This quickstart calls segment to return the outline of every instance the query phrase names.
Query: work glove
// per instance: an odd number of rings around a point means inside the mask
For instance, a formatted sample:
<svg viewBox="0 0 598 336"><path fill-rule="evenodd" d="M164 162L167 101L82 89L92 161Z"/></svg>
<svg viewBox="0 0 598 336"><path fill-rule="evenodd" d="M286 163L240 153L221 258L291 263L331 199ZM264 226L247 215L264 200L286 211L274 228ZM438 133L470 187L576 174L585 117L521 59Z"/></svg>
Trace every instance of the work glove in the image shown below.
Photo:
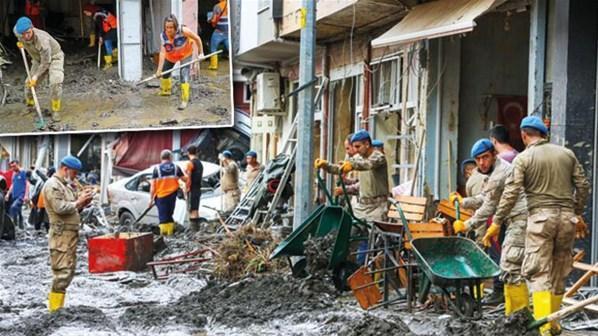
<svg viewBox="0 0 598 336"><path fill-rule="evenodd" d="M315 169L318 169L326 167L328 165L328 161L323 159L322 159L319 158L314 161L314 165Z"/></svg>
<svg viewBox="0 0 598 336"><path fill-rule="evenodd" d="M344 194L342 187L335 187L334 192L334 196L340 196Z"/></svg>
<svg viewBox="0 0 598 336"><path fill-rule="evenodd" d="M467 231L468 231L468 227L464 221L460 220L455 220L453 223L453 229L455 234L463 233Z"/></svg>
<svg viewBox="0 0 598 336"><path fill-rule="evenodd" d="M345 161L341 163L339 169L340 167L341 173L345 174L348 173L353 170L353 169L352 165L350 161Z"/></svg>
<svg viewBox="0 0 598 336"><path fill-rule="evenodd" d="M27 88L31 88L36 86L37 83L37 79L33 78L29 80L26 83Z"/></svg>
<svg viewBox="0 0 598 336"><path fill-rule="evenodd" d="M578 216L576 217L577 221L575 224L576 232L576 239L585 239L588 231L588 227L584 220L582 216Z"/></svg>
<svg viewBox="0 0 598 336"><path fill-rule="evenodd" d="M461 204L463 199L461 195L457 192L453 192L449 194L449 202L453 205L456 199L457 200L459 201L459 204Z"/></svg>
<svg viewBox="0 0 598 336"><path fill-rule="evenodd" d="M487 230L487 231L482 240L483 245L487 248L491 246L491 240L499 235L501 227L501 226L495 223L492 223L490 227Z"/></svg>
<svg viewBox="0 0 598 336"><path fill-rule="evenodd" d="M19 41L18 43L17 41L17 47L19 48L23 48L24 47L23 43Z"/></svg>
<svg viewBox="0 0 598 336"><path fill-rule="evenodd" d="M99 45L102 45L103 43L103 38L101 37L99 37L98 42Z"/></svg>

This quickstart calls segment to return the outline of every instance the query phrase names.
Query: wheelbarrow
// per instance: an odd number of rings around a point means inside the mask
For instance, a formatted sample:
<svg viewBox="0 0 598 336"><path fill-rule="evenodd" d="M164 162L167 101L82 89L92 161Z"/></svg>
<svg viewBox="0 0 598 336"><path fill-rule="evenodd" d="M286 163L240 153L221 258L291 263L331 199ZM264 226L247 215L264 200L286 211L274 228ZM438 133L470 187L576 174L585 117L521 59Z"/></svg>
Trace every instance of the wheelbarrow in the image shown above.
<svg viewBox="0 0 598 336"><path fill-rule="evenodd" d="M328 263L328 269L333 271L333 282L338 290L348 290L347 278L357 269L357 265L347 259L351 242L359 240L366 240L368 237L352 236L352 228L356 226L361 227L369 225L354 216L348 196L344 193L346 209L338 204L338 198L333 198L331 193L327 189L323 180L318 171L317 178L318 184L325 194L328 202L317 207L304 222L276 247L270 256L270 259L284 256L288 258L293 274L297 276L305 272L306 260L302 259L294 264L290 262L290 256L304 256L304 242L312 237L322 237L336 230L336 235L333 250ZM340 186L346 191L345 183L340 179Z"/></svg>
<svg viewBox="0 0 598 336"><path fill-rule="evenodd" d="M456 314L463 318L480 318L482 313L481 296L482 289L481 285L482 281L498 276L501 269L484 252L474 241L465 237L452 237L418 238L411 241L412 249L419 267L425 275L422 279L419 295L421 300L425 298L429 292L431 285L437 286L448 299L448 303Z"/></svg>

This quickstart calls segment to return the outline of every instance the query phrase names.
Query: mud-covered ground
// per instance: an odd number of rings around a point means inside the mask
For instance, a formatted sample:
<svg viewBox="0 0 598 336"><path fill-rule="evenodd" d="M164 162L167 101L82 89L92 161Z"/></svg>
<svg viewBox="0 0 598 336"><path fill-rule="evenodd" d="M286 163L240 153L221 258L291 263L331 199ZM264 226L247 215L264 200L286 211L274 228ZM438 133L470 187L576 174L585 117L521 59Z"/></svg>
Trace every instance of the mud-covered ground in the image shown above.
<svg viewBox="0 0 598 336"><path fill-rule="evenodd" d="M122 272L98 275L88 273L86 246L84 238L80 242L78 252L79 257L76 276L67 293L65 309L53 314L47 314L46 302L51 276L48 260L47 239L44 233L19 233L19 240L11 242L0 241L0 335L22 336L63 335L124 335L334 335L518 335L516 326L505 326L500 312L494 313L482 320L474 322L459 321L449 314L417 309L411 314L407 313L402 305L366 312L360 310L351 294L337 292L326 277L298 280L286 273L252 275L233 283L215 280L206 273L173 276L164 282L155 281L149 272ZM188 251L200 247L200 243L189 240L190 236L181 234L165 240L168 247L160 256ZM593 335L588 330L564 335Z"/></svg>
<svg viewBox="0 0 598 336"><path fill-rule="evenodd" d="M24 106L24 83L26 76L22 60L13 55L10 59L13 63L4 70L4 83L9 85L9 94L6 105L0 107L3 122L0 126L0 133L17 133L65 131L94 131L122 129L177 127L205 127L232 124L230 75L229 62L225 59L221 60L218 71L207 70L208 60L201 62L200 73L191 83L192 93L191 101L186 110L181 111L177 110L180 100L180 89L177 80L173 81L173 94L169 97L158 96L159 79L138 86L119 80L117 65L106 71L97 68L95 51L82 45L63 44L63 48L66 52L65 60L61 122L54 122L46 116L47 127L43 130L38 129L36 122L38 118L35 110ZM40 83L37 88L41 109L49 114L50 104L48 84L47 80ZM154 74L156 66L146 57L144 61L143 79Z"/></svg>

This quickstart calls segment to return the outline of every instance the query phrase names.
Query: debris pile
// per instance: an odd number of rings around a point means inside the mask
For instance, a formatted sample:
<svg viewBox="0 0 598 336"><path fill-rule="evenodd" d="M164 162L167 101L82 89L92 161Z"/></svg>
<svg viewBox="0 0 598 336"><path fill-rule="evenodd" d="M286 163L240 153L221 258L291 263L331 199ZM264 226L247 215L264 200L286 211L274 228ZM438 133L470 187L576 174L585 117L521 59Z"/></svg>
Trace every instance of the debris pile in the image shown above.
<svg viewBox="0 0 598 336"><path fill-rule="evenodd" d="M273 250L278 244L273 238L270 230L257 228L253 225L247 225L242 227L225 240L216 248L217 254L215 258L215 275L220 278L235 281L249 274L260 273L268 271L275 271L281 269L286 269L284 262L278 259L270 261L269 257Z"/></svg>
<svg viewBox="0 0 598 336"><path fill-rule="evenodd" d="M337 234L336 230L324 236L320 237L312 237L304 242L304 249L306 260L306 272L313 277L323 279L329 276L328 267Z"/></svg>

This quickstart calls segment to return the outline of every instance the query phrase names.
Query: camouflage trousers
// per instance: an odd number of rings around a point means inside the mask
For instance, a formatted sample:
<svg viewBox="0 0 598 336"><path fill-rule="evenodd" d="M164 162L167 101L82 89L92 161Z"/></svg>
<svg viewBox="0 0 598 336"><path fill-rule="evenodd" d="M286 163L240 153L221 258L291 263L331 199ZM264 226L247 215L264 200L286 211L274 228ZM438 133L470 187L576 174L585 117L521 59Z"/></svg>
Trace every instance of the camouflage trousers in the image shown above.
<svg viewBox="0 0 598 336"><path fill-rule="evenodd" d="M527 223L526 215L520 215L510 219L506 224L507 226L505 236L502 246L500 265L501 271L500 280L507 284L517 284L525 280L522 275L522 265L525 254L525 235Z"/></svg>
<svg viewBox="0 0 598 336"><path fill-rule="evenodd" d="M51 100L60 100L62 96L62 88L64 77L64 56L60 56L53 59L47 71L40 76L37 80L38 84L45 80L45 78L49 78L50 96ZM28 99L33 99L31 91L29 88L25 87L25 94ZM33 64L31 70L31 74L37 71L38 64ZM40 85L36 85L36 89L40 87ZM38 95L40 94L36 92Z"/></svg>
<svg viewBox="0 0 598 336"><path fill-rule="evenodd" d="M238 204L240 200L241 192L239 189L231 189L233 190L229 190L225 191L224 196L224 207L223 212L225 213L229 213L233 211L236 207Z"/></svg>
<svg viewBox="0 0 598 336"><path fill-rule="evenodd" d="M78 231L66 230L59 228L57 229L55 225L51 225L49 232L49 238L50 260L53 275L52 288L52 292L61 293L65 293L73 278L75 273L76 261L76 252L79 236Z"/></svg>
<svg viewBox="0 0 598 336"><path fill-rule="evenodd" d="M529 287L532 292L549 291L556 295L564 294L565 288L565 281L572 269L572 253L575 237L575 226L577 218L571 208L538 208L530 211L526 232L525 243L525 255L522 267L523 276L529 281Z"/></svg>

